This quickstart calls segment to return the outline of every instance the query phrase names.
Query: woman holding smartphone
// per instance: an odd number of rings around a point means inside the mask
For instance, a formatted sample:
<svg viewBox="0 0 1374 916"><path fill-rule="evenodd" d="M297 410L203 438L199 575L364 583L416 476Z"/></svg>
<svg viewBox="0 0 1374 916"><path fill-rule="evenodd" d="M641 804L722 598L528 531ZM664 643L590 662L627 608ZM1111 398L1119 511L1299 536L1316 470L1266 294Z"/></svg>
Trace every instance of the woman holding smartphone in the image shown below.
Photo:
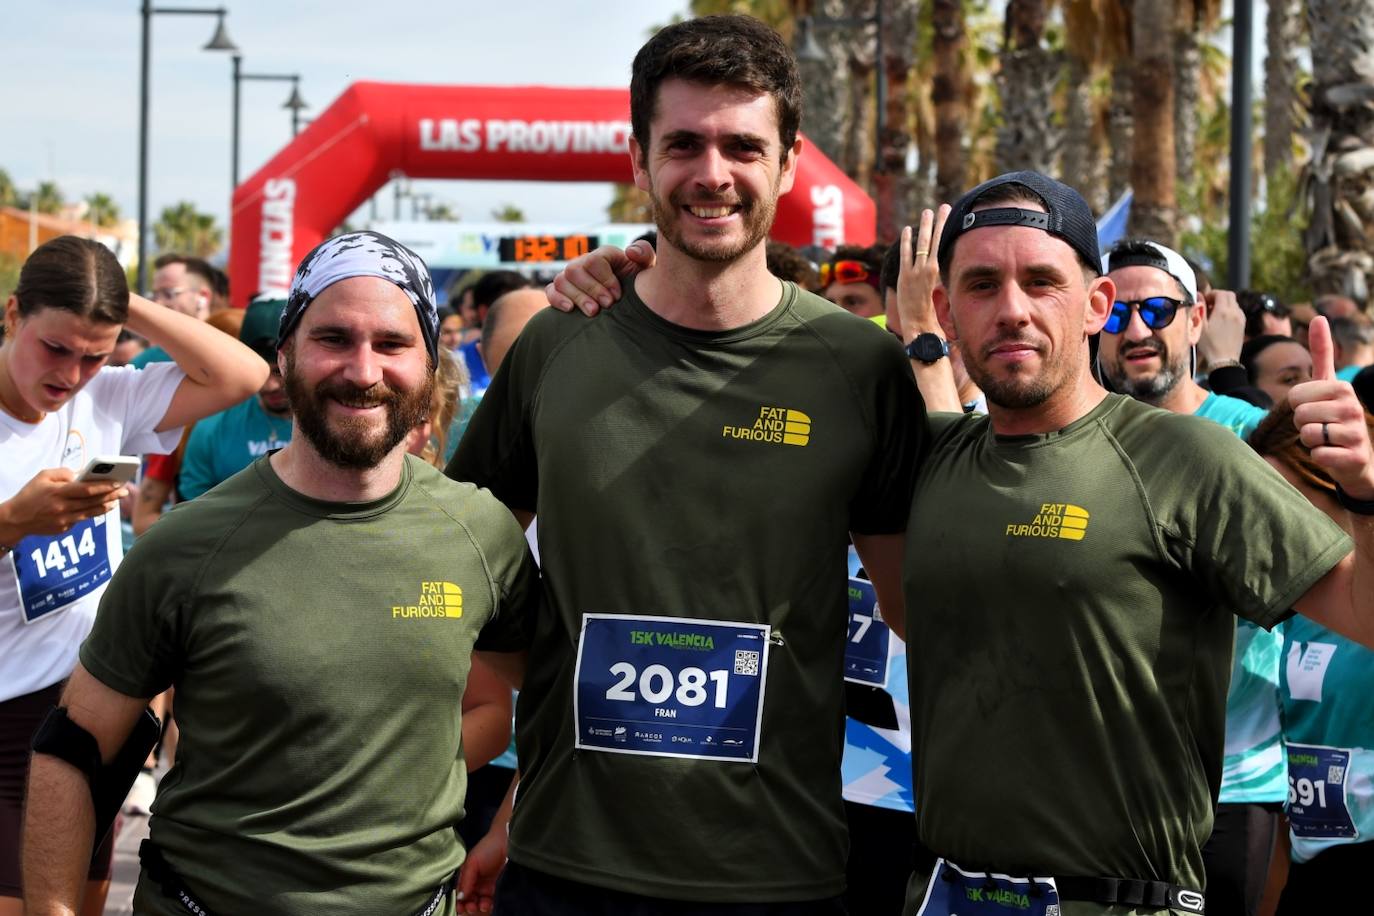
<svg viewBox="0 0 1374 916"><path fill-rule="evenodd" d="M122 556L117 506L125 485L118 480L76 479L93 458L173 450L183 425L232 405L259 390L269 369L251 350L200 321L130 294L123 270L109 250L97 242L65 235L38 247L24 263L16 290L4 305L4 339L0 351L0 916L22 912L18 850L29 741L75 664L79 645L91 628L99 598ZM105 367L121 330L125 327L169 351L175 361L139 369ZM100 913L109 881L109 842L92 866L85 912Z"/></svg>

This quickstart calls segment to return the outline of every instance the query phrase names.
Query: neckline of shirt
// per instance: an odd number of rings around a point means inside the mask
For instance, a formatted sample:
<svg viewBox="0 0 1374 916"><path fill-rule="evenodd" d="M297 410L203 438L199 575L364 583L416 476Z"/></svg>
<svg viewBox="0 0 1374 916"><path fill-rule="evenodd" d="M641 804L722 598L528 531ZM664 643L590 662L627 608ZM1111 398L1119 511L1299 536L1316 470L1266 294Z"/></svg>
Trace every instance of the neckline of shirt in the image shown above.
<svg viewBox="0 0 1374 916"><path fill-rule="evenodd" d="M628 314L639 317L664 334L694 344L727 344L749 339L767 332L789 312L797 297L797 287L789 281L781 281L782 291L778 302L768 313L753 321L735 328L720 330L706 330L690 328L669 321L658 314L640 298L635 287L635 278L631 278L622 298L622 305L629 305Z"/></svg>
<svg viewBox="0 0 1374 916"><path fill-rule="evenodd" d="M358 502L336 502L318 499L301 493L286 485L271 466L270 457L278 450L274 450L263 457L256 459L252 465L261 481L276 497L296 510L315 517L344 521L365 519L381 515L395 507L405 498L413 478L410 457L403 463L401 478L396 487L389 493L374 500Z"/></svg>

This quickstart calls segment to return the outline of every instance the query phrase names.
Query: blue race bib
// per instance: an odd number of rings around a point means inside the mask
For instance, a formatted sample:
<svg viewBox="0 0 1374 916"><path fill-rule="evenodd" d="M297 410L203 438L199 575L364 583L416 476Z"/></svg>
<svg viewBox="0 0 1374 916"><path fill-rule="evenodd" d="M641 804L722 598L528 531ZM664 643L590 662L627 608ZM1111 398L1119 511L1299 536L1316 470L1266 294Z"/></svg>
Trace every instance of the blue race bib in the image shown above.
<svg viewBox="0 0 1374 916"><path fill-rule="evenodd" d="M1054 878L1015 878L994 873L967 872L940 858L917 916L1043 916L1059 916L1061 911Z"/></svg>
<svg viewBox="0 0 1374 916"><path fill-rule="evenodd" d="M770 632L768 625L650 616L585 614L578 648L574 709L576 748L632 754L757 762Z"/></svg>
<svg viewBox="0 0 1374 916"><path fill-rule="evenodd" d="M873 584L867 580L851 577L848 581L849 609L848 637L845 658L845 680L860 684L887 689L890 631L880 616Z"/></svg>
<svg viewBox="0 0 1374 916"><path fill-rule="evenodd" d="M85 596L110 579L111 571L105 527L105 515L79 522L65 533L58 535L33 535L21 539L11 553L19 590L24 621L30 623L59 612Z"/></svg>
<svg viewBox="0 0 1374 916"><path fill-rule="evenodd" d="M1289 786L1287 812L1294 835L1307 838L1350 839L1359 835L1347 807L1345 791L1351 751L1344 749L1294 744L1287 746Z"/></svg>

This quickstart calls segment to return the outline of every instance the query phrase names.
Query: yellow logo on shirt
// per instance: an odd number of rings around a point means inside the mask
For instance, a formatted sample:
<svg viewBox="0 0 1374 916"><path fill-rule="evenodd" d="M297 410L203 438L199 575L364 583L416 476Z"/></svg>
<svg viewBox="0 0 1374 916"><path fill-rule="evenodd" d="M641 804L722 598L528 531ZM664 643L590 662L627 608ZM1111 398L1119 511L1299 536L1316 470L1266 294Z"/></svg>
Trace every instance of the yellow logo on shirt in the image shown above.
<svg viewBox="0 0 1374 916"><path fill-rule="evenodd" d="M391 606L392 617L396 619L444 618L461 618L463 611L462 588L454 583L443 581L425 581L420 583L420 594L416 604Z"/></svg>
<svg viewBox="0 0 1374 916"><path fill-rule="evenodd" d="M763 406L753 424L737 426L727 425L723 427L723 437L764 443L803 446L808 445L812 422L808 415L799 411L781 407Z"/></svg>
<svg viewBox="0 0 1374 916"><path fill-rule="evenodd" d="M1055 538L1077 541L1083 540L1087 531L1090 515L1086 509L1072 504L1042 504L1039 512L1030 524L1008 524L1006 530L1006 536L1013 537Z"/></svg>

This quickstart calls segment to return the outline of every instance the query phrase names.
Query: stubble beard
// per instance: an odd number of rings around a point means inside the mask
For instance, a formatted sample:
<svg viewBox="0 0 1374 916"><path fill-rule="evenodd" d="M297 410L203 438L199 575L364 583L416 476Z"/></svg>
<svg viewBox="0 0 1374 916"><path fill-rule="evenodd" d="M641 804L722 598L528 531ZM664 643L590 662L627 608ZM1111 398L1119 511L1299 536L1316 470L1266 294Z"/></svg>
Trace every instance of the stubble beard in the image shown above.
<svg viewBox="0 0 1374 916"><path fill-rule="evenodd" d="M695 260L721 264L735 261L754 249L766 238L776 215L777 193L780 175L767 199L739 195L735 200L723 198L717 199L696 197L689 202L695 205L739 206L743 235L739 241L732 244L716 239L687 239L682 229L683 216L682 209L688 202L677 192L673 192L666 204L656 192L649 191L653 219L659 232L672 246Z"/></svg>
<svg viewBox="0 0 1374 916"><path fill-rule="evenodd" d="M1176 359L1172 350L1156 337L1151 341L1159 353L1161 368L1154 375L1132 378L1127 374L1124 363L1128 350L1119 347L1115 360L1101 364L1104 374L1114 390L1138 400L1158 406L1177 387L1187 374L1187 368L1182 361L1182 353Z"/></svg>
<svg viewBox="0 0 1374 916"><path fill-rule="evenodd" d="M294 350L286 350L283 379L296 428L322 458L340 468L350 470L366 470L374 468L403 441L411 430L427 418L435 384L434 372L426 372L424 384L408 392L391 388L383 383L364 389L339 381L325 381L311 389L295 370ZM328 401L336 396L348 402L384 406L386 419L380 430L369 418L345 417L330 421Z"/></svg>

